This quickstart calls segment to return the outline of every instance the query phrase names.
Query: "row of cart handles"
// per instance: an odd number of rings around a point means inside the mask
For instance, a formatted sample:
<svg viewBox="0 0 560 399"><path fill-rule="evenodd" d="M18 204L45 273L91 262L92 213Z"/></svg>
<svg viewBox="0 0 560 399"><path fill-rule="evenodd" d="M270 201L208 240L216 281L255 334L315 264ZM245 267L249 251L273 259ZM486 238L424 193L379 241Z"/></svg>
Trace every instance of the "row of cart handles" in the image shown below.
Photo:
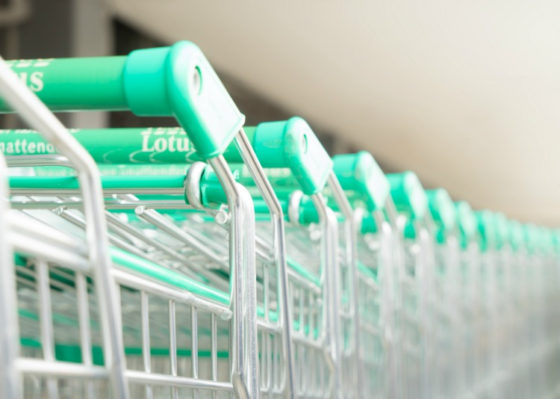
<svg viewBox="0 0 560 399"><path fill-rule="evenodd" d="M285 253L285 221L306 226L316 223L324 226L325 270L309 279L326 287L322 297L329 355L326 363L333 372L326 396L343 397L342 359L347 339L359 345L358 326L352 339L344 336L337 320L343 306L342 294L356 307L353 316L358 324L357 283L350 278L346 292L340 292L338 269L334 266L340 256L356 263L351 232L337 234L332 227L340 218L347 228L366 234L380 232L383 222L403 223L401 239L415 240L426 225L436 243L445 243L449 236L458 237L463 250L475 243L483 251L494 251L506 246L515 251L553 255L560 251L560 232L506 219L503 214L472 210L467 202L453 202L445 189L425 190L414 172L385 175L369 152L329 156L308 124L300 117L244 128L244 118L198 47L190 42L180 42L168 47L135 51L127 56L65 59L19 60L7 62L12 72L52 111L100 110L129 110L138 116L174 116L180 128L158 128L80 129L67 132L43 106L16 82L4 64L0 63L0 112L18 112L35 130L0 130L0 149L11 166L33 166L33 176L10 176L7 182L12 196L81 194L83 202L62 201L64 207L83 206L90 250L88 256L96 279L104 336L105 363L112 365L112 391L118 396L128 396L126 379L157 384L157 380L125 370L118 312L109 305L116 302L110 262L134 264L168 282L180 285L183 277L174 271L163 271L117 250L108 251L107 223L121 226L117 218L102 214L108 194L139 193L135 199L173 209L204 209L221 225L229 225L229 295L216 294L197 284L185 283L189 290L230 306L231 312L219 310L233 321L231 356L233 390L238 397L259 397L262 385L259 379L259 342L255 252L261 244L252 242L257 214L270 213L272 222L271 240L278 266L277 287L277 320L282 330L282 354L286 392L295 397L299 387L294 364L300 359L296 354L292 331L294 304L288 297L288 264L305 276L308 271ZM169 221L133 202L119 200L118 207L136 209L136 215L174 237L194 243L198 240L176 229ZM12 325L17 318L9 308L13 277L0 273L4 295L0 299L0 325ZM20 380L10 372L0 373L5 382L0 390L6 398L20 395ZM18 356L11 348L13 335L3 334L0 354L8 363ZM220 258L199 244L192 244L209 257ZM359 387L366 385L359 367L355 365ZM337 252L341 243L349 249L347 254ZM0 246L8 241L0 228ZM39 366L24 364L36 373ZM142 173L150 164L150 175ZM196 383L181 381L186 387ZM0 209L0 218L7 213Z"/></svg>
<svg viewBox="0 0 560 399"><path fill-rule="evenodd" d="M127 56L88 58L9 61L10 68L18 74L48 107L55 111L90 110L129 110L139 116L175 116L183 130L168 128L136 129L114 129L114 131L82 130L75 132L76 137L98 163L181 163L198 159L203 160L225 153L228 161L241 161L232 146L232 139L243 126L244 119L214 71L198 47L191 42L180 42L170 47L134 51ZM320 191L321 184L325 184L331 161L306 122L298 117L285 122L266 122L255 128L245 128L263 167L291 167L307 195ZM413 218L421 218L429 208L446 229L453 223L448 197L440 189L437 194L428 192L429 205L422 188L414 174L408 173L387 176L391 186L393 199L399 210L407 213ZM337 177L352 190L370 196L366 199L369 211L381 207L388 192L388 186L373 158L363 154L355 157L344 155L335 157ZM483 213L479 216L481 237L499 245L509 234L516 237L510 239L515 248L519 247L520 235L530 250L541 248L549 251L558 241L556 232L547 233L533 225L520 226L515 222L508 223L503 217ZM23 137L16 132L3 132L4 151L5 155L20 155L48 153L46 146L39 147L35 144L40 138L31 136ZM463 203L456 210L460 231L470 238L474 237L473 222L468 210L468 205ZM0 98L0 110L9 111L9 105ZM111 137L100 145L100 137ZM356 182L347 182L346 176L351 176Z"/></svg>
<svg viewBox="0 0 560 399"><path fill-rule="evenodd" d="M465 246L471 241L477 241L484 250L489 246L499 248L506 244L517 250L522 246L528 251L556 251L560 244L558 232L508 219L503 214L486 211L473 212L468 203L462 201L454 203L445 189L424 190L415 174L411 172L384 175L370 153L342 154L330 158L307 123L297 116L287 121L263 123L255 127L244 128L262 167L270 169L267 175L276 184L285 185L288 194L296 186L308 196L322 191L332 169L355 209L362 206L370 212L383 212L387 199L390 195L399 212L406 214L412 220L420 220L428 214L437 224L437 240L444 240L446 235L457 229ZM117 128L113 129L75 129L70 132L90 154L106 176L102 180L103 185L125 186L131 184L142 186L173 184L182 186L180 175L186 171L185 165L202 159L186 132L180 128ZM39 155L52 155L56 150L39 133L29 130L0 130L0 148L6 156ZM66 174L61 168L42 169L36 179L11 179L15 188L25 183L31 188L77 188L77 180L54 178ZM210 205L227 201L217 180L209 168L201 180L202 204ZM224 157L230 163L240 163L242 159L234 145L230 144L224 151ZM152 172L159 169L167 178L152 176L137 176L142 172L141 165L151 164ZM237 169L236 180L250 185L250 177L244 169ZM364 231L376 231L374 222L368 214L363 227ZM289 169L291 173L287 175L274 171L281 168ZM406 230L407 234L415 234L412 228ZM312 216L308 215L306 220L317 220ZM311 205L306 212L314 212ZM45 175L54 177L49 180Z"/></svg>

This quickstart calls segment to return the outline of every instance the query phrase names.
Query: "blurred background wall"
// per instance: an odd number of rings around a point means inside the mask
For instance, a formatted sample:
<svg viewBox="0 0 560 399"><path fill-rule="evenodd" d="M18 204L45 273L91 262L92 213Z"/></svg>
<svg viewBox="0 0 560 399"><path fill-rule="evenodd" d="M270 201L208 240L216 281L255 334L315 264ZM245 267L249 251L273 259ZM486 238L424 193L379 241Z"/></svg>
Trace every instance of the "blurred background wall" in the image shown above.
<svg viewBox="0 0 560 399"><path fill-rule="evenodd" d="M444 186L455 199L467 199L474 207L501 211L510 217L552 225L560 224L560 38L560 1L501 0L487 1L411 0L381 1L287 0L280 2L246 1L241 2L169 0L0 0L0 53L5 58L29 58L125 54L134 49L161 45L184 39L196 42L209 58L250 124L300 115L309 121L331 153L369 149L386 171L415 170L427 187ZM80 113L60 116L69 127L139 126L140 120L127 113ZM21 127L21 123L12 116L0 119L1 127ZM173 122L163 117L141 122L150 125L168 125Z"/></svg>

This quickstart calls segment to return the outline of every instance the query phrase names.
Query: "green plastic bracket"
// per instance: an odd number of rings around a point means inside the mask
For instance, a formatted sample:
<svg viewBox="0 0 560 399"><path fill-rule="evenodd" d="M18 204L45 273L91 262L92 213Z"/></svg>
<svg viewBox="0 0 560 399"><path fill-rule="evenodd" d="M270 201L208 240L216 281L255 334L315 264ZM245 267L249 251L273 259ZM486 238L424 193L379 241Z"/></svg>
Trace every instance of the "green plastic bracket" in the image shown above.
<svg viewBox="0 0 560 399"><path fill-rule="evenodd" d="M487 251L487 250L496 248L497 244L496 239L497 238L495 214L493 212L486 210L481 211L476 211L475 213L477 220L480 242L480 247L482 251Z"/></svg>
<svg viewBox="0 0 560 399"><path fill-rule="evenodd" d="M560 253L560 230L556 229L557 230L551 230L551 233L553 242L554 250L557 254Z"/></svg>
<svg viewBox="0 0 560 399"><path fill-rule="evenodd" d="M378 231L378 227L376 222L371 214L368 214L363 217L362 222L360 227L361 231L362 234L375 233L379 232Z"/></svg>
<svg viewBox="0 0 560 399"><path fill-rule="evenodd" d="M245 119L237 108L213 69L198 47L191 42L181 41L169 47L137 50L124 57L109 57L15 61L11 63L12 68L47 106L54 110L64 111L77 110L118 110L129 109L138 116L174 116L190 137L199 155L205 160L223 153L243 124ZM0 102L0 111L11 111L4 102Z"/></svg>
<svg viewBox="0 0 560 399"><path fill-rule="evenodd" d="M388 174L387 177L390 184L391 195L398 211L403 213L413 220L420 220L425 216L428 209L428 200L425 192L416 174L409 171L408 172L393 174Z"/></svg>
<svg viewBox="0 0 560 399"><path fill-rule="evenodd" d="M509 240L510 233L508 221L506 217L503 213L496 213L495 216L496 240L496 244L498 249L502 248L505 245L510 243L510 238Z"/></svg>
<svg viewBox="0 0 560 399"><path fill-rule="evenodd" d="M454 204L446 189L438 188L440 189L427 190L426 193L428 199L429 209L433 219L438 227L438 231L437 238L439 242L444 242L448 234L452 232L456 225L456 214Z"/></svg>
<svg viewBox="0 0 560 399"><path fill-rule="evenodd" d="M266 168L289 168L293 176L297 181L305 194L312 195L322 191L332 170L333 162L315 134L305 120L299 117L293 117L286 121L266 122L260 124L253 128L246 128L246 133L262 166ZM240 157L236 149L230 146L224 155L229 162L241 162Z"/></svg>
<svg viewBox="0 0 560 399"><path fill-rule="evenodd" d="M365 202L366 206L369 211L374 211L383 209L390 192L390 187L387 178L371 154L365 151L354 154L344 154L333 156L334 171L342 187L346 191L350 191L349 198L354 194Z"/></svg>
<svg viewBox="0 0 560 399"><path fill-rule="evenodd" d="M508 220L509 235L509 239L510 245L514 251L518 251L523 244L523 228L520 222L513 220Z"/></svg>
<svg viewBox="0 0 560 399"><path fill-rule="evenodd" d="M477 221L476 217L469 204L465 201L455 202L455 211L461 239L460 239L462 249L467 248L470 242L475 239L477 230Z"/></svg>

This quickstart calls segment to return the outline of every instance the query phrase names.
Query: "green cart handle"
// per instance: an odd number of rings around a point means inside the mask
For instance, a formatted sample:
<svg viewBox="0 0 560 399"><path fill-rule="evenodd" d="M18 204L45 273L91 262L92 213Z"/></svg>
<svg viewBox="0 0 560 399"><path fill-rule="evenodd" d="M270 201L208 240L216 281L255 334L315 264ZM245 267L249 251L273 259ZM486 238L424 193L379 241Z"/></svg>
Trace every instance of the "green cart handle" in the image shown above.
<svg viewBox="0 0 560 399"><path fill-rule="evenodd" d="M446 190L441 188L431 190L426 190L426 193L428 201L428 208L433 219L437 227L437 241L441 243L445 242L448 236L453 233L456 226L456 216L454 203Z"/></svg>
<svg viewBox="0 0 560 399"><path fill-rule="evenodd" d="M299 117L293 117L285 121L264 122L254 127L246 127L245 131L263 168L288 168L303 192L307 195L312 195L321 192L327 183L328 177L332 170L332 160L307 122ZM230 162L241 162L241 158L236 148L230 145L225 154L226 160Z"/></svg>
<svg viewBox="0 0 560 399"><path fill-rule="evenodd" d="M188 133L199 155L205 160L222 154L243 125L245 118L239 111L215 72L199 48L191 42L181 41L169 47L135 50L127 56L38 60L19 60L10 62L11 68L50 109L57 111L88 110L129 110L139 116L173 116ZM0 112L12 111L5 102L0 99Z"/></svg>
<svg viewBox="0 0 560 399"><path fill-rule="evenodd" d="M416 174L412 172L408 171L403 173L389 174L387 176L390 186L390 190L391 196L398 212L405 214L411 220L416 221L424 218L428 210L428 200L425 192Z"/></svg>
<svg viewBox="0 0 560 399"><path fill-rule="evenodd" d="M390 193L390 186L387 178L371 154L365 151L362 151L355 154L344 154L333 156L334 171L342 187L346 192L350 200L356 198L364 202L367 210L371 212L384 209L385 204Z"/></svg>
<svg viewBox="0 0 560 399"><path fill-rule="evenodd" d="M247 135L263 168L287 168L291 170L290 180L295 179L305 194L310 195L323 191L332 168L332 160L310 127L302 118L295 117L286 121L262 123L255 128L246 128ZM88 150L98 164L139 164L154 163L177 164L194 162L203 158L195 148L196 143L190 139L185 130L178 128L120 128L116 129L71 130L71 132L81 145ZM0 151L7 155L42 155L54 153L54 148L35 132L28 130L0 130ZM243 162L234 144L230 144L224 154L228 162ZM275 172L269 171L272 179Z"/></svg>
<svg viewBox="0 0 560 399"><path fill-rule="evenodd" d="M91 155L95 162L101 165L106 164L181 164L190 163L203 159L196 151L193 143L189 138L184 130L180 128L114 128L110 129L75 129L69 131L77 140ZM0 130L0 151L8 156L31 155L46 155L56 153L54 147L45 141L37 132L30 130Z"/></svg>
<svg viewBox="0 0 560 399"><path fill-rule="evenodd" d="M465 249L469 246L470 243L476 241L477 227L477 220L475 215L471 207L466 201L461 201L454 204L456 216L457 224L459 229L460 237L460 243L462 248Z"/></svg>

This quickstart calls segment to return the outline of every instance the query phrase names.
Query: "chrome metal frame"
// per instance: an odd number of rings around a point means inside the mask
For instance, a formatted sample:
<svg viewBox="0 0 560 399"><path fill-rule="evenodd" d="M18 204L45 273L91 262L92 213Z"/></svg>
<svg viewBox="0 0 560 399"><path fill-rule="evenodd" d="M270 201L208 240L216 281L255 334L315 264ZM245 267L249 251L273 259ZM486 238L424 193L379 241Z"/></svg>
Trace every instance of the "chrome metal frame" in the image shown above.
<svg viewBox="0 0 560 399"><path fill-rule="evenodd" d="M109 256L106 224L103 214L103 200L99 173L91 157L67 131L64 127L39 99L29 91L4 62L0 58L0 93L6 101L30 126L38 131L66 157L77 171L83 193L84 207L87 224L86 232L89 251L88 256L88 264L95 276L97 293L100 306L106 367L110 377L113 391L116 397L128 397L128 390L124 375L124 361L122 340L115 306L116 300ZM46 375L57 375L57 363L33 363L19 361L9 367L15 367L19 372L42 373ZM11 344L18 346L17 341Z"/></svg>

